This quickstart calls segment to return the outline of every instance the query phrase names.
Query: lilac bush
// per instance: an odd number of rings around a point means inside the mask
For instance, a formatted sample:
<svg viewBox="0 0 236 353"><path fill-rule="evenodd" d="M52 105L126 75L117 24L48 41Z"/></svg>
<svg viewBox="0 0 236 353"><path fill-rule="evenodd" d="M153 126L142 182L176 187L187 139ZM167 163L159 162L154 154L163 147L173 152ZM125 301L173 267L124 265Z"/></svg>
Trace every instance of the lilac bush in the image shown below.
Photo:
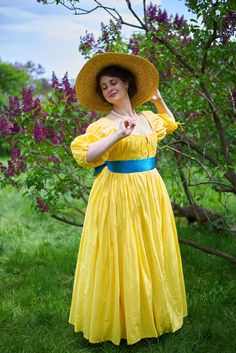
<svg viewBox="0 0 236 353"><path fill-rule="evenodd" d="M70 84L67 74L59 81L53 72L51 86L51 91L45 99L41 100L33 95L31 89L24 89L21 102L18 97L10 97L8 106L6 106L0 118L0 133L4 139L11 147L11 155L6 163L0 163L0 182L2 186L10 184L17 188L23 188L31 198L37 208L42 212L48 212L52 215L65 221L73 219L75 210L76 199L83 206L90 187L85 185L84 180L87 171L82 170L73 159L70 149L70 144L75 136L84 133L87 125L97 119L98 115L94 112L89 113L80 107L75 96L74 88ZM70 216L65 217L62 213L67 212L69 206L71 210ZM83 199L80 198L82 191L83 189Z"/></svg>
<svg viewBox="0 0 236 353"><path fill-rule="evenodd" d="M149 60L158 68L160 79L160 90L171 108L176 118L184 124L184 131L178 130L175 134L176 141L166 139L167 145L161 147L174 151L174 156L165 152L165 159L158 162L159 166L164 174L169 175L175 180L172 185L172 194L176 201L182 206L190 204L195 205L199 202L203 203L204 196L210 190L220 194L224 205L228 199L228 194L236 194L236 174L234 169L236 153L235 148L235 70L233 61L235 45L234 39L236 14L222 1L213 4L207 0L209 6L205 6L202 1L190 2L186 0L187 6L191 5L198 17L203 16L201 25L194 19L187 22L182 14L169 15L166 10L151 2L147 5L145 22L142 26L143 31L135 31L129 38L121 40L120 28L118 34L109 26L102 24L101 36L86 45L86 41L82 40L87 58L100 51L111 51L110 43L112 37L112 44L115 50L143 56ZM154 109L153 105L149 104L148 109ZM184 156L181 163L178 156ZM230 216L226 207L225 212Z"/></svg>

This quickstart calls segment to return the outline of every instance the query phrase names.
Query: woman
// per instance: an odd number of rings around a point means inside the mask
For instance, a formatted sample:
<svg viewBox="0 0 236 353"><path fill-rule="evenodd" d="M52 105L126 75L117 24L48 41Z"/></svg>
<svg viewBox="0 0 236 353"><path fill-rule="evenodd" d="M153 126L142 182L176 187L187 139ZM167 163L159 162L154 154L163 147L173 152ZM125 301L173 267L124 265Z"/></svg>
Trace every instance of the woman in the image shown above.
<svg viewBox="0 0 236 353"><path fill-rule="evenodd" d="M106 113L106 116L89 125L85 134L76 137L71 145L72 152L77 162L82 166L95 168L96 177L90 194L85 217L75 275L69 322L74 325L74 330L83 332L85 338L94 343L109 340L118 345L123 337L130 345L146 337L157 337L166 332L174 332L180 328L187 313L186 299L180 252L174 219L169 198L164 184L155 166L157 143L178 127L172 114L165 104L158 90L158 74L155 68L149 61L137 56L119 53L103 53L95 56L86 63L76 79L76 92L81 104L90 109ZM145 111L137 114L133 109L152 99L160 114Z"/></svg>

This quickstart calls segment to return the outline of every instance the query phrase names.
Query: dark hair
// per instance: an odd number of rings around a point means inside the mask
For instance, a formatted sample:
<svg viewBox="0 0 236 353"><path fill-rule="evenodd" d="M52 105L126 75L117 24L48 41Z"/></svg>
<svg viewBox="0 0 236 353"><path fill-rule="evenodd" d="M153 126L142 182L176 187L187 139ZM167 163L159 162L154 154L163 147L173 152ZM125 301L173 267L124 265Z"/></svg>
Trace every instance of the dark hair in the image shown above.
<svg viewBox="0 0 236 353"><path fill-rule="evenodd" d="M131 98L136 94L137 90L137 88L134 74L130 71L123 68L117 65L112 65L107 67L106 67L99 72L96 77L96 91L104 100L105 101L100 84L100 80L102 76L108 76L117 77L121 79L124 83L128 82L128 92L129 98Z"/></svg>

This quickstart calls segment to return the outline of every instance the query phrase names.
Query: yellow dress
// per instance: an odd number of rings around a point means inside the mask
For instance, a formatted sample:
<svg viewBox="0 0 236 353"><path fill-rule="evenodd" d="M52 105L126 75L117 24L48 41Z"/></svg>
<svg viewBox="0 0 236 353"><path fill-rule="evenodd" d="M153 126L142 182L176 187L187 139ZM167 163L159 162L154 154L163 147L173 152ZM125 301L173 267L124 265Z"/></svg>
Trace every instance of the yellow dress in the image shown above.
<svg viewBox="0 0 236 353"><path fill-rule="evenodd" d="M149 171L133 173L119 173L111 172L105 167L95 178L90 194L85 217L75 275L69 321L74 327L75 332L82 331L84 335L92 344L109 340L118 346L122 338L126 339L128 344L133 344L143 338L152 337L157 337L166 332L173 332L179 329L183 324L183 319L187 314L186 295L179 246L174 218L170 202L163 180L156 169ZM153 129L153 133L142 135L131 135L114 144L97 162L86 162L86 154L90 144L115 132L116 128L108 118L101 118L88 127L85 134L75 138L71 145L72 152L77 162L83 167L96 167L107 161L140 159L155 156L158 142L177 128L178 124L169 119L166 114L155 114L150 111L143 112Z"/></svg>

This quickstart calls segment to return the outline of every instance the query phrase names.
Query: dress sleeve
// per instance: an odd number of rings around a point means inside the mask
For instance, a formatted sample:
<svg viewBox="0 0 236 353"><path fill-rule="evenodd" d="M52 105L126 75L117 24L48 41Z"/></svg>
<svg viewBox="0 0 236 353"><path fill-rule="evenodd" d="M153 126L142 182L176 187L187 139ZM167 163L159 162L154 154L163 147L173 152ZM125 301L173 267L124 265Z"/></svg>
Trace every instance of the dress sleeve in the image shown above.
<svg viewBox="0 0 236 353"><path fill-rule="evenodd" d="M178 127L181 123L175 121L171 119L170 119L168 115L164 113L159 114L156 114L151 111L145 111L146 115L149 119L157 135L158 142L163 139L166 135L166 134L170 134L174 132Z"/></svg>
<svg viewBox="0 0 236 353"><path fill-rule="evenodd" d="M101 119L89 125L87 129L85 134L77 136L71 143L71 150L74 157L78 164L84 167L90 168L94 168L103 164L108 158L109 154L109 150L100 156L99 160L94 161L90 162L87 162L86 157L89 147L92 143L96 142L105 137L113 133L113 131L109 125L104 123Z"/></svg>

